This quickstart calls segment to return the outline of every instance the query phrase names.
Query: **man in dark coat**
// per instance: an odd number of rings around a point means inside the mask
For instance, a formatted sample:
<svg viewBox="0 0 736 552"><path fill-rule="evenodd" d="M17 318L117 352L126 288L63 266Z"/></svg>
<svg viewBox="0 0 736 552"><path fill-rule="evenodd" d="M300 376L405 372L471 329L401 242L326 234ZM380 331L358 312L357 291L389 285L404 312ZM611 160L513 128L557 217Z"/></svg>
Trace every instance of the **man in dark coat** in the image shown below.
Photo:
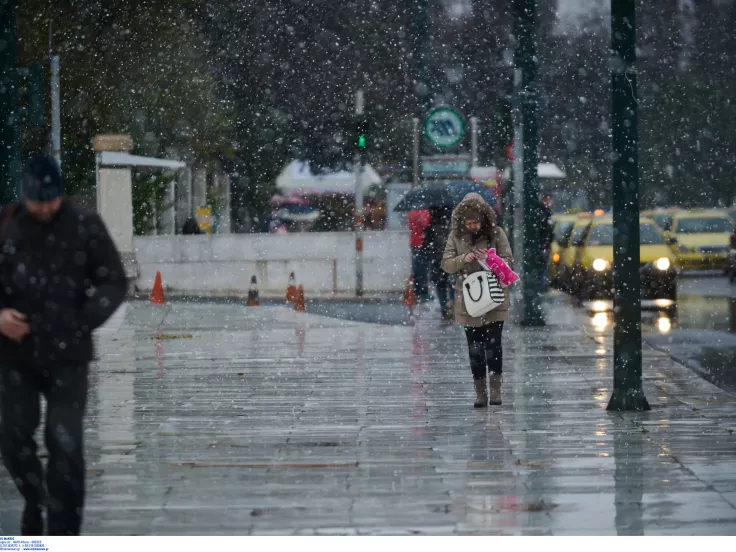
<svg viewBox="0 0 736 552"><path fill-rule="evenodd" d="M123 302L126 292L125 274L119 254L101 218L62 198L63 184L56 161L49 157L35 157L25 165L21 182L22 203L5 206L0 214L0 451L6 467L26 502L21 522L21 533L25 535L43 535L43 507L47 507L49 535L77 535L80 531L84 501L85 466L83 454L83 417L86 405L88 366L93 357L92 332L106 321ZM40 393L46 397L45 441L49 456L45 479L33 436L40 422Z"/></svg>
<svg viewBox="0 0 736 552"><path fill-rule="evenodd" d="M554 236L554 225L553 216L554 198L549 194L545 194L542 199L539 224L541 265L540 284L540 291L543 293L547 291L549 286L549 267L551 248Z"/></svg>
<svg viewBox="0 0 736 552"><path fill-rule="evenodd" d="M452 209L431 209L431 221L426 231L426 244L429 254L430 268L429 272L431 281L435 284L441 311L442 320L452 320L453 305L450 303L454 300L453 285L450 275L442 269L442 262L444 250L451 231L451 223Z"/></svg>

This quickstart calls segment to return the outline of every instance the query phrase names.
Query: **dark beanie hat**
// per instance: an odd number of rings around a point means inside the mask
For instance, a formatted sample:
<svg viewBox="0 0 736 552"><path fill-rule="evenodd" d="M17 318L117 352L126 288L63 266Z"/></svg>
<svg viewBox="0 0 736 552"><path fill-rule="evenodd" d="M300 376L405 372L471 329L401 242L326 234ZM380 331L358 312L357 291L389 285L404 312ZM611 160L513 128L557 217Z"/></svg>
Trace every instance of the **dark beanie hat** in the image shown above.
<svg viewBox="0 0 736 552"><path fill-rule="evenodd" d="M39 202L50 202L62 196L63 192L63 183L58 164L55 158L48 156L37 156L28 160L24 166L21 177L21 199Z"/></svg>

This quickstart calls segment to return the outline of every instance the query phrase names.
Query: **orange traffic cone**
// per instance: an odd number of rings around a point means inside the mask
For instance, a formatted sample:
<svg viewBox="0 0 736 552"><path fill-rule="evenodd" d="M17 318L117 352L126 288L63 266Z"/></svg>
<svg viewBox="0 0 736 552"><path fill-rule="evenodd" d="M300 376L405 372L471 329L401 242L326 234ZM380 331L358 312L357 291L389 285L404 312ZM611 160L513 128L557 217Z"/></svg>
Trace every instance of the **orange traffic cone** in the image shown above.
<svg viewBox="0 0 736 552"><path fill-rule="evenodd" d="M295 302L295 312L306 312L305 295L303 285L298 285L297 298Z"/></svg>
<svg viewBox="0 0 736 552"><path fill-rule="evenodd" d="M251 307L255 306L259 306L259 295L257 283L257 279L254 274L251 279L250 288L249 287L247 306Z"/></svg>
<svg viewBox="0 0 736 552"><path fill-rule="evenodd" d="M153 288L150 300L150 304L164 305L166 304L162 282L162 279L160 271L157 271Z"/></svg>
<svg viewBox="0 0 736 552"><path fill-rule="evenodd" d="M286 294L286 300L287 302L296 304L297 298L298 300L297 294L297 290L295 277L295 273L291 271L289 278Z"/></svg>

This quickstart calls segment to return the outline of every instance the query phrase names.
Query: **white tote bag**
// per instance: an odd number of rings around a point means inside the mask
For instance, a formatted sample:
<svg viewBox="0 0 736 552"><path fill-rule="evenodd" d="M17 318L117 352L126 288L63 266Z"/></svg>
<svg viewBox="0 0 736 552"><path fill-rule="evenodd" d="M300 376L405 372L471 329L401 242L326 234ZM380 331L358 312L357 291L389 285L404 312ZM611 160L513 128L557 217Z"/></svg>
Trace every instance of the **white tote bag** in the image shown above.
<svg viewBox="0 0 736 552"><path fill-rule="evenodd" d="M483 261L478 262L486 270L473 273L465 278L462 284L464 305L466 310L471 317L481 317L504 303L505 299L504 291L495 275Z"/></svg>

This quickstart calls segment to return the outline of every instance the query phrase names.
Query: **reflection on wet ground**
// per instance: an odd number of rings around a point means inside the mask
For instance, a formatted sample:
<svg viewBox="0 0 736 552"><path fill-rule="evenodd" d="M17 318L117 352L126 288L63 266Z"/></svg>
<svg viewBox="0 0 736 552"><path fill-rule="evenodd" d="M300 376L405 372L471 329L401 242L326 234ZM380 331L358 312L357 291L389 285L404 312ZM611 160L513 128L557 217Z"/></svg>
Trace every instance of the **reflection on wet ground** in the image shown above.
<svg viewBox="0 0 736 552"><path fill-rule="evenodd" d="M680 321L677 307L670 301L663 301L657 304L650 302L642 305L642 330L644 334L651 332L657 332L663 335L669 334L673 329L677 328ZM597 301L583 304L582 307L588 315L590 324L597 332L604 332L610 330L614 321L614 312L613 301Z"/></svg>
<svg viewBox="0 0 736 552"><path fill-rule="evenodd" d="M686 281L682 284L680 293L676 302L668 300L642 301L642 329L645 334L654 332L665 335L676 329L691 329L730 332L736 333L736 295L729 295L731 291L725 278L701 279ZM613 300L602 300L584 303L582 307L590 316L591 325L600 330L606 329L613 321Z"/></svg>

